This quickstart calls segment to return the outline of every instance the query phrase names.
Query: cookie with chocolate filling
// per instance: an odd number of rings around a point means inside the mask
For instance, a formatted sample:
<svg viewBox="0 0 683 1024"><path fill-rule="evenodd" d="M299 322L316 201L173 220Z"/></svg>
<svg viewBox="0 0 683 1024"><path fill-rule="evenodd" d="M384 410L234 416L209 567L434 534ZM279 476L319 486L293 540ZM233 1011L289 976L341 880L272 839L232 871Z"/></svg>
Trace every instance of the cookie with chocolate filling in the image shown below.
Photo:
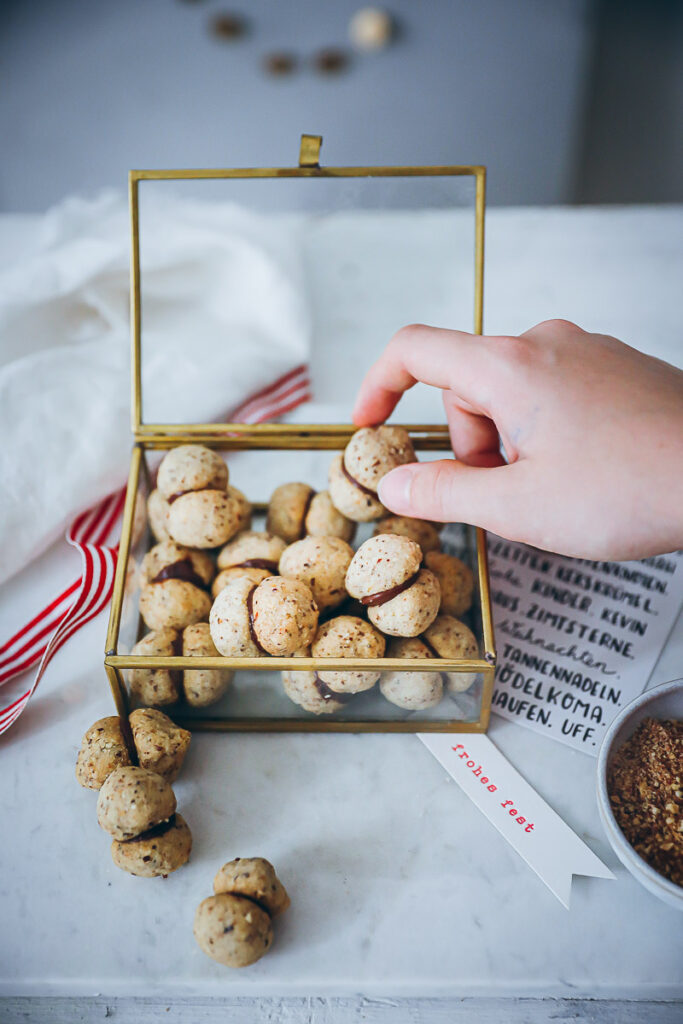
<svg viewBox="0 0 683 1024"><path fill-rule="evenodd" d="M375 492L361 485L350 476L344 465L343 453L339 453L333 459L329 469L328 480L328 487L331 500L336 509L347 518L356 522L367 522L375 520L386 514L386 509L379 500Z"/></svg>
<svg viewBox="0 0 683 1024"><path fill-rule="evenodd" d="M186 821L180 813L175 813L165 822L126 841L112 840L111 853L114 864L121 869L133 875L141 877L165 877L185 864L189 859L192 846L192 836Z"/></svg>
<svg viewBox="0 0 683 1024"><path fill-rule="evenodd" d="M198 444L187 444L170 449L160 463L157 476L157 487L165 499L172 503L186 492L212 489L225 491L228 485L229 476L227 466L219 454L213 450Z"/></svg>
<svg viewBox="0 0 683 1024"><path fill-rule="evenodd" d="M128 677L131 702L146 707L161 707L173 704L180 698L180 684L178 674L171 670L161 668L157 669L138 668L129 670ZM173 657L181 654L181 641L177 630L167 628L150 631L135 644L130 653L135 656L154 657Z"/></svg>
<svg viewBox="0 0 683 1024"><path fill-rule="evenodd" d="M417 461L416 456L410 436L404 428L397 426L384 425L377 427L365 427L356 431L348 443L344 452L344 466L354 481L376 493L379 483L383 476L396 467Z"/></svg>
<svg viewBox="0 0 683 1024"><path fill-rule="evenodd" d="M282 538L288 545L300 539L305 535L305 520L314 497L315 493L310 485L298 481L281 485L276 488L271 496L267 513L266 528L268 532Z"/></svg>
<svg viewBox="0 0 683 1024"><path fill-rule="evenodd" d="M298 649L309 645L312 641L318 625L318 609L310 589L307 585L297 580L271 576L256 586L247 600L250 626L253 638L262 652L275 656L288 657Z"/></svg>
<svg viewBox="0 0 683 1024"><path fill-rule="evenodd" d="M108 716L97 721L87 730L83 737L76 764L76 778L80 785L86 788L100 789L107 777L118 767L126 766L132 764L129 748L123 732L122 722L118 716Z"/></svg>
<svg viewBox="0 0 683 1024"><path fill-rule="evenodd" d="M311 648L312 657L325 658L381 658L384 654L386 642L384 636L368 622L355 617L343 615L335 617L320 625ZM374 686L380 675L380 671L329 671L319 670L318 677L333 693L332 699L341 695L357 693L370 689Z"/></svg>
<svg viewBox="0 0 683 1024"><path fill-rule="evenodd" d="M313 537L309 536L288 546L281 555L279 562L279 572L282 577L301 581L310 588L320 613L339 605L346 599L345 576L354 554L353 550L347 542L337 537Z"/></svg>
<svg viewBox="0 0 683 1024"><path fill-rule="evenodd" d="M200 549L213 548L226 543L239 531L244 520L244 511L241 500L227 491L221 490L206 489L183 493L171 504L168 515L168 532L177 543Z"/></svg>
<svg viewBox="0 0 683 1024"><path fill-rule="evenodd" d="M340 538L348 543L352 543L358 525L339 511L333 503L329 491L325 490L314 495L311 500L304 524L306 535L320 537L327 536Z"/></svg>
<svg viewBox="0 0 683 1024"><path fill-rule="evenodd" d="M425 553L424 563L439 579L441 594L440 612L458 618L467 612L472 606L474 579L472 571L465 563L455 556L437 551Z"/></svg>
<svg viewBox="0 0 683 1024"><path fill-rule="evenodd" d="M411 711L425 710L436 705L441 701L443 693L443 680L441 672L415 672L397 671L383 673L379 686L380 691L387 700L404 710ZM387 650L387 658L435 658L435 652L419 638L394 638L389 643Z"/></svg>
<svg viewBox="0 0 683 1024"><path fill-rule="evenodd" d="M264 653L252 632L251 615L251 605L256 584L242 574L229 581L217 596L211 609L209 621L212 641L220 654L227 657L259 657Z"/></svg>
<svg viewBox="0 0 683 1024"><path fill-rule="evenodd" d="M133 711L128 718L136 749L140 767L146 768L157 773L170 782L174 781L178 776L191 741L191 733L175 724L167 715L153 708L141 708Z"/></svg>
<svg viewBox="0 0 683 1024"><path fill-rule="evenodd" d="M221 866L214 879L214 893L230 893L251 899L264 909L273 917L285 911L290 905L290 899L285 888L277 876L272 864L264 858L258 857L243 858L239 857Z"/></svg>
<svg viewBox="0 0 683 1024"><path fill-rule="evenodd" d="M421 638L422 642L428 645L438 657L452 659L475 659L479 655L477 640L467 625L453 616L440 614L426 630ZM462 672L444 673L444 680L448 689L452 693L465 692L476 679L476 673Z"/></svg>
<svg viewBox="0 0 683 1024"><path fill-rule="evenodd" d="M405 537L392 534L381 534L368 540L356 552L346 575L346 587L350 595L367 606L369 619L381 631L392 636L410 637L420 635L433 621L439 612L440 592L438 580L432 572L420 568L422 553L419 545Z"/></svg>
<svg viewBox="0 0 683 1024"><path fill-rule="evenodd" d="M230 967L244 967L256 962L267 952L273 942L273 932L270 914L250 899L230 893L219 893L203 900L196 911L194 923L194 936L202 951L217 962Z"/></svg>
<svg viewBox="0 0 683 1024"><path fill-rule="evenodd" d="M176 799L170 784L160 775L148 769L135 766L120 767L110 774L100 789L97 804L97 816L99 825L117 840L126 841L168 820L176 811Z"/></svg>
<svg viewBox="0 0 683 1024"><path fill-rule="evenodd" d="M382 425L378 427L365 427L355 432L347 445L341 458L337 457L330 468L329 485L332 501L339 510L350 518L360 521L368 521L379 518L386 512L377 496L379 483L383 476L398 466L416 461L416 455L409 435L403 427Z"/></svg>
<svg viewBox="0 0 683 1024"><path fill-rule="evenodd" d="M286 547L285 541L280 537L266 532L244 531L220 551L217 562L220 571L214 582L212 589L215 598L230 579L241 575L247 577L257 584L269 576L277 574L279 560Z"/></svg>
<svg viewBox="0 0 683 1024"><path fill-rule="evenodd" d="M234 671L226 669L186 669L183 673L183 695L187 704L192 707L206 707L220 700L230 687L234 677ZM186 657L218 657L219 653L211 637L209 623L203 622L186 627L182 634L182 654Z"/></svg>
<svg viewBox="0 0 683 1024"><path fill-rule="evenodd" d="M404 536L418 543L424 555L430 552L440 550L440 539L438 531L433 524L424 520L399 516L387 516L378 521L375 527L373 535L387 533Z"/></svg>
<svg viewBox="0 0 683 1024"><path fill-rule="evenodd" d="M353 697L352 693L335 693L322 681L316 672L304 670L284 670L282 674L283 688L290 700L308 712L317 715L334 713L342 709ZM310 649L304 648L293 653L293 657L311 657Z"/></svg>
<svg viewBox="0 0 683 1024"><path fill-rule="evenodd" d="M168 628L179 629L207 618L211 607L211 600L207 592L215 572L211 558L203 552L190 549L170 541L156 545L148 552L141 565L141 589L139 606L142 617L148 627L153 630Z"/></svg>

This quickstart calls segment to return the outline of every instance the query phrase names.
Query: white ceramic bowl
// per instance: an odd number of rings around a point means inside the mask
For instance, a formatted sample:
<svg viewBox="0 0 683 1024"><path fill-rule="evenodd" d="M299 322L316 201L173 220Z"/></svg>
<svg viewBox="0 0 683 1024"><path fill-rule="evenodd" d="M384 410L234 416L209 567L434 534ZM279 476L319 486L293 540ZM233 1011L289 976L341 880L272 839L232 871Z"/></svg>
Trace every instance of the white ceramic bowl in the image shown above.
<svg viewBox="0 0 683 1024"><path fill-rule="evenodd" d="M639 856L627 840L617 823L611 808L607 788L607 768L617 750L632 735L643 720L648 717L659 719L683 719L683 680L675 680L647 690L624 708L615 719L606 733L599 753L597 771L597 797L600 816L612 848L621 862L643 886L668 904L683 910L683 887L677 885L664 877Z"/></svg>

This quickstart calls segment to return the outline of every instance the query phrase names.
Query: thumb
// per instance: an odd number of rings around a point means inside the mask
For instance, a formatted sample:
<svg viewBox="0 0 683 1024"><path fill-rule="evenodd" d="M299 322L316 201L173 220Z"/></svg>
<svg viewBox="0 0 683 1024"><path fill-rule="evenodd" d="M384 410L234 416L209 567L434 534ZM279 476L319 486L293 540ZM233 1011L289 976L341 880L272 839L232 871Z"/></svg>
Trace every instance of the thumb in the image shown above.
<svg viewBox="0 0 683 1024"><path fill-rule="evenodd" d="M413 463L396 468L383 477L379 484L378 495L382 503L395 514L440 522L464 522L496 532L511 528L514 509L519 503L517 483L518 464L498 466L491 468L473 467L452 459L423 463Z"/></svg>

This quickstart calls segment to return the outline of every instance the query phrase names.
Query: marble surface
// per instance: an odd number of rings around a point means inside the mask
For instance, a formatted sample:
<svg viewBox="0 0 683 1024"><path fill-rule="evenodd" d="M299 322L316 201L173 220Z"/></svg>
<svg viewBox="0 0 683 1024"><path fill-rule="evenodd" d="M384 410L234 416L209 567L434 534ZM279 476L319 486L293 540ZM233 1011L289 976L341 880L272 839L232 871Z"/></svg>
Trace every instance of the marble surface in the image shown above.
<svg viewBox="0 0 683 1024"><path fill-rule="evenodd" d="M106 618L100 615L60 650L27 713L0 743L0 802L4 834L0 849L0 995L130 996L291 995L570 996L664 999L681 996L680 915L642 890L613 857L600 826L594 792L595 760L494 717L490 734L502 751L616 874L616 881L575 879L570 912L563 909L413 736L198 735L175 791L196 838L191 864L166 880L144 880L123 875L110 861L107 836L95 824L96 793L81 790L74 780L74 762L81 734L94 719L112 710L101 662ZM489 215L488 327L491 331L518 330L552 314L570 316L588 328L608 330L669 360L681 360L676 268L683 211L675 208L625 211L500 211ZM264 855L273 861L292 894L292 908L277 925L275 946L265 959L244 972L228 972L202 955L191 936L194 908L211 890L212 874L225 859L241 855ZM5 636L60 584L73 577L77 559L61 544L0 590L0 635ZM678 621L653 676L653 683L682 675L683 617Z"/></svg>

